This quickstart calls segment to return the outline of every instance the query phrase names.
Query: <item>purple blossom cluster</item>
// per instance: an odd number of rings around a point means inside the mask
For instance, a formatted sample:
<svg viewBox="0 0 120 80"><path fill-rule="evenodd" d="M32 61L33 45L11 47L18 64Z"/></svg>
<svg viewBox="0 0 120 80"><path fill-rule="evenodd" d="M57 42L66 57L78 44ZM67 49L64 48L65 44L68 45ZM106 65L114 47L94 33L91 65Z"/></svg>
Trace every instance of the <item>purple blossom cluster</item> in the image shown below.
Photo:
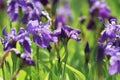
<svg viewBox="0 0 120 80"><path fill-rule="evenodd" d="M90 8L89 9L90 14L91 18L88 23L87 29L88 28L89 29L91 29L95 27L95 21L97 17L99 20L107 19L109 19L113 16L110 15L110 10L106 3L104 1L100 0L88 0Z"/></svg>
<svg viewBox="0 0 120 80"><path fill-rule="evenodd" d="M8 7L7 12L11 20L11 21L15 22L14 21L20 20L20 16L19 15L21 10L22 15L23 13L22 17L22 21L24 24L28 23L29 20L37 20L35 19L40 20L40 18L42 14L42 6L39 0L11 0L8 5Z"/></svg>
<svg viewBox="0 0 120 80"><path fill-rule="evenodd" d="M7 33L6 31L6 27L4 27L2 31L4 38L1 38L1 41L3 45L3 50L6 51L11 50L16 48L16 44L18 43L23 47L24 51L21 55L19 51L19 53L20 54L17 54L18 51L15 50L14 53L15 51L16 55L18 55L21 59L25 61L23 62L27 62L28 65L34 65L34 63L32 59L30 57L31 53L31 49L30 46L31 44L28 32L23 28L20 28L19 32L17 33L16 34L16 29L14 28L11 29L10 33Z"/></svg>
<svg viewBox="0 0 120 80"><path fill-rule="evenodd" d="M55 21L55 25L52 24L51 19L49 15L50 14L46 12L48 11L43 11L41 4L46 5L42 3L45 1L41 0L11 0L8 5L8 7L7 12L12 22L16 21L20 21L18 20L22 19L22 23L26 25L26 27L24 28L20 28L18 32L19 33L17 33L15 28L12 28L10 32L11 33L7 33L6 31L6 27L4 27L2 32L4 37L5 38L1 38L1 41L3 45L3 50L6 51L11 50L15 52L23 61L24 59L25 64L32 65L34 64L34 62L30 57L32 52L31 49L31 40L30 35L32 35L32 39L35 44L40 47L45 48L49 47L50 46L50 42L54 42L55 43L61 40L62 39L64 39L68 41L70 38L75 40L80 41L80 37L79 39L78 34L80 34L80 31L72 28L67 25L66 24L66 16L71 16L70 9L68 4L64 6L63 7L64 11L67 10L67 13L65 13L59 8L57 9L57 13ZM16 46L17 43L19 43L23 49L24 50L20 55L20 51L17 51ZM46 22L44 22L40 19L44 16L47 19ZM55 26L53 31L51 30L51 26ZM46 3L47 0L45 0ZM22 14L22 16L19 15ZM59 36L60 40L58 38Z"/></svg>
<svg viewBox="0 0 120 80"><path fill-rule="evenodd" d="M66 25L67 21L67 17L70 21L72 18L72 14L70 10L70 7L67 1L68 0L64 0L66 1L63 1L64 5L58 7L56 11L55 27L55 29L54 33L59 34L57 35L61 37L59 38L66 38L70 39L70 38L75 40L80 41L80 37L79 39L78 34L80 34L80 31L72 28L70 26Z"/></svg>
<svg viewBox="0 0 120 80"><path fill-rule="evenodd" d="M90 9L89 10L92 17L96 16L96 12L98 16L98 18L102 19L101 18L103 19L104 18L109 18L110 16L110 10L106 3L104 1L96 0L89 0L90 4Z"/></svg>
<svg viewBox="0 0 120 80"><path fill-rule="evenodd" d="M109 70L109 74L112 75L118 72L119 74L120 72L120 25L118 24L117 23L116 19L112 19L111 18L110 23L104 23L105 27L105 28L101 33L101 38L99 40L99 46L100 44L103 48L104 50L103 54L104 53L109 56L110 56L110 60L108 61L110 61Z"/></svg>

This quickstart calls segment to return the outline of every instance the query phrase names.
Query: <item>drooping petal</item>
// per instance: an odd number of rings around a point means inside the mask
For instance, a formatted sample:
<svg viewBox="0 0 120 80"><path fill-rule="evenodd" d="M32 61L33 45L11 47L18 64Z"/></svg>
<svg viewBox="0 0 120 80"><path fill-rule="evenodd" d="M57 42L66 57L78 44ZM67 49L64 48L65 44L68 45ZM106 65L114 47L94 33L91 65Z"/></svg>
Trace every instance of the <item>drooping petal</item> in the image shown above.
<svg viewBox="0 0 120 80"><path fill-rule="evenodd" d="M24 64L31 65L35 65L35 62L29 57L25 57L27 58L23 59Z"/></svg>
<svg viewBox="0 0 120 80"><path fill-rule="evenodd" d="M22 44L23 48L24 48L24 52L30 54L31 52L31 50L29 42L26 40L24 40Z"/></svg>
<svg viewBox="0 0 120 80"><path fill-rule="evenodd" d="M109 68L109 74L112 75L116 73L118 69L118 66L117 61L114 65L110 65Z"/></svg>
<svg viewBox="0 0 120 80"><path fill-rule="evenodd" d="M16 42L14 41L5 41L3 45L3 49L4 51L8 50L12 48L15 48L16 46ZM3 42L2 41L2 43L3 43Z"/></svg>
<svg viewBox="0 0 120 80"><path fill-rule="evenodd" d="M80 34L80 31L79 30L75 30L75 29L68 27L70 26L65 25L63 28L63 29L65 33L68 37L78 41L80 41L80 37L79 39L78 34Z"/></svg>
<svg viewBox="0 0 120 80"><path fill-rule="evenodd" d="M74 30L70 32L70 38L71 38L77 41L80 41L80 38L78 37L78 33Z"/></svg>
<svg viewBox="0 0 120 80"><path fill-rule="evenodd" d="M43 48L45 48L49 45L50 41L50 39L47 34L42 34L41 36L37 35L33 35L33 41L39 46Z"/></svg>

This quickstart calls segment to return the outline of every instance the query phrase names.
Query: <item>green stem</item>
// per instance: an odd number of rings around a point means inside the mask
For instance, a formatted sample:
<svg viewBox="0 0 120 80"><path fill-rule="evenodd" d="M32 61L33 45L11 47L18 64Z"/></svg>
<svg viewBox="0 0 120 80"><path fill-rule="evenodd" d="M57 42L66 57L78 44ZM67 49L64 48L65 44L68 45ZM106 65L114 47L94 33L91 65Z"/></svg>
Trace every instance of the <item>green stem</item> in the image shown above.
<svg viewBox="0 0 120 80"><path fill-rule="evenodd" d="M59 62L60 64L60 57L58 45L56 42L55 46L57 53L58 64Z"/></svg>
<svg viewBox="0 0 120 80"><path fill-rule="evenodd" d="M61 61L59 50L58 43L56 43L55 46L57 53L57 57L58 63L57 61L58 70L58 74L60 78L61 72L61 64L60 59Z"/></svg>
<svg viewBox="0 0 120 80"><path fill-rule="evenodd" d="M19 72L24 66L24 61L22 61L19 66L15 71L12 76L10 80L16 80L16 78Z"/></svg>
<svg viewBox="0 0 120 80"><path fill-rule="evenodd" d="M13 74L10 80L15 80L16 78L16 77L21 69L21 67L19 67Z"/></svg>
<svg viewBox="0 0 120 80"><path fill-rule="evenodd" d="M67 63L68 55L67 43L66 42L64 46L66 55L65 54L64 63L65 63L63 69L62 77L64 80L65 75L66 63Z"/></svg>
<svg viewBox="0 0 120 80"><path fill-rule="evenodd" d="M2 68L3 80L7 80L5 78L5 73L3 65Z"/></svg>
<svg viewBox="0 0 120 80"><path fill-rule="evenodd" d="M40 80L39 73L39 69L40 71L39 66L39 47L37 45L36 52L36 67L38 74L38 80Z"/></svg>
<svg viewBox="0 0 120 80"><path fill-rule="evenodd" d="M15 52L12 52L11 56L13 64L13 66L12 73L13 75L16 70L18 66L18 60L16 55L14 54L13 53ZM16 80L16 78L13 79Z"/></svg>
<svg viewBox="0 0 120 80"><path fill-rule="evenodd" d="M9 50L4 52L2 57L0 57L0 69L2 67L5 59L8 55L9 54Z"/></svg>

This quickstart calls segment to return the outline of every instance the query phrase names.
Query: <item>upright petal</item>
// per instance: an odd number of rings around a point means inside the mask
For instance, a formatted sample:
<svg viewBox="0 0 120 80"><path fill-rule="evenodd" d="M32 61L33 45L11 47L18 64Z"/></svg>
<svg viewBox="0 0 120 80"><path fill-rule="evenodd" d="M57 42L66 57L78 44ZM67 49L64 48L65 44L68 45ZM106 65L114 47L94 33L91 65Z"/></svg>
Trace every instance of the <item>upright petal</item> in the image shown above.
<svg viewBox="0 0 120 80"><path fill-rule="evenodd" d="M2 32L3 36L8 37L8 33L6 32L6 28L5 26L2 30Z"/></svg>

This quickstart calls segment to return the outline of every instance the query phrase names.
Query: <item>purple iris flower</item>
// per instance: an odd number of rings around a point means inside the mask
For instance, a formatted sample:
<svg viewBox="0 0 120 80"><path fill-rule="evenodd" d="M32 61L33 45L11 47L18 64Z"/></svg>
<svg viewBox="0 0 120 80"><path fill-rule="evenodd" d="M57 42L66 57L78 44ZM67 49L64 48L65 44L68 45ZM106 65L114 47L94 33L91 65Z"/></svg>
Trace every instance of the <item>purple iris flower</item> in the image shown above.
<svg viewBox="0 0 120 80"><path fill-rule="evenodd" d="M50 25L50 22L48 21L45 23L40 22L37 20L33 20L32 22L32 20L28 22L27 27L28 28L26 28L29 33L33 34L33 41L39 46L43 48L45 48L49 46L51 41L53 42L57 42L57 37L53 35L53 34L50 30L48 26Z"/></svg>
<svg viewBox="0 0 120 80"><path fill-rule="evenodd" d="M107 18L111 17L110 16L110 10L105 2L96 0L97 1L93 1L93 3L91 7L90 8L90 12L92 16L95 16L97 11L98 15L98 18L102 19Z"/></svg>
<svg viewBox="0 0 120 80"><path fill-rule="evenodd" d="M12 22L19 20L19 14L20 8L23 14L22 18L22 22L25 24L30 20L36 20L36 19L40 20L41 13L42 9L41 4L39 1L35 0L29 0L31 1L23 0L11 0L9 4L8 3L8 8L7 12L11 19L11 21L14 21Z"/></svg>
<svg viewBox="0 0 120 80"><path fill-rule="evenodd" d="M25 28L20 28L20 29L17 35L16 30L15 28L12 28L10 33L8 34L6 31L6 27L4 27L2 33L3 33L4 39L1 39L1 41L3 45L4 49L3 48L4 51L8 50L12 48L15 48L16 46L17 41L23 48L25 53L27 53L29 56L31 52L30 45L31 45L28 32L23 29Z"/></svg>
<svg viewBox="0 0 120 80"><path fill-rule="evenodd" d="M57 10L56 14L57 12L56 16L57 16L55 20L55 29L54 34L60 36L61 39L66 39L64 38L70 39L70 38L75 40L80 41L80 37L79 39L78 34L80 34L80 31L72 28L67 25L66 24L66 18L72 19L70 18L72 18L72 14L71 13L69 4L66 2L68 1L66 1L64 6L61 6L57 8Z"/></svg>
<svg viewBox="0 0 120 80"><path fill-rule="evenodd" d="M11 19L11 21L15 21L19 19L18 16L19 10L18 12L19 8L19 4L15 1L12 0L9 4L7 11L7 12Z"/></svg>
<svg viewBox="0 0 120 80"><path fill-rule="evenodd" d="M112 56L116 55L117 51L118 53L120 49L120 47L113 44L113 42L110 42L106 44L105 51L106 55Z"/></svg>
<svg viewBox="0 0 120 80"><path fill-rule="evenodd" d="M109 55L110 57L110 61L109 70L109 74L112 75L118 72L120 73L120 47L119 43L120 45L120 40L111 40L111 42L110 40L108 44L107 42L105 49L104 48L106 55Z"/></svg>
<svg viewBox="0 0 120 80"><path fill-rule="evenodd" d="M88 23L87 28L90 29L94 29L97 24L95 24L96 17L97 18L100 20L106 19L110 19L112 16L110 14L110 10L105 2L100 0L88 0L90 6L89 10L91 17L91 18Z"/></svg>
<svg viewBox="0 0 120 80"><path fill-rule="evenodd" d="M66 38L70 39L70 38L75 40L80 41L80 37L79 39L78 34L80 34L80 31L72 28L67 25L66 24L66 20L64 16L57 16L56 20L55 21L55 29L54 34L58 35L62 38Z"/></svg>
<svg viewBox="0 0 120 80"><path fill-rule="evenodd" d="M104 40L109 39L110 39L114 38L118 36L119 37L120 32L119 34L120 30L119 32L120 29L118 25L116 25L116 20L115 19L111 19L110 23L104 23L105 27L105 28L101 33L102 37L101 35L100 42L106 41Z"/></svg>
<svg viewBox="0 0 120 80"><path fill-rule="evenodd" d="M99 39L99 43L103 45L104 46L104 50L105 54L110 56L110 63L109 67L108 71L109 69L109 74L112 75L118 72L119 74L120 72L120 38L119 40L120 36L120 26L118 23L117 25L117 20L114 18L109 21L111 23L104 23L105 27L106 28L102 31L100 41Z"/></svg>
<svg viewBox="0 0 120 80"><path fill-rule="evenodd" d="M40 2L34 2L34 4L32 3L26 3L26 6L22 8L23 10L24 15L23 16L22 21L25 25L29 20L40 20L40 19L42 12L42 11L41 7Z"/></svg>
<svg viewBox="0 0 120 80"><path fill-rule="evenodd" d="M69 19L70 20L72 20L72 14L70 8L70 6L67 2L65 5L61 6L58 7L56 12L57 14L56 13L57 16L62 15Z"/></svg>
<svg viewBox="0 0 120 80"><path fill-rule="evenodd" d="M24 65L27 65L25 64L30 65L34 65L35 64L33 60L30 58L31 52L30 46L31 44L28 32L23 28L20 28L19 32L17 33L16 34L16 29L14 28L11 29L10 33L7 33L6 31L6 27L4 27L2 31L4 38L5 39L2 38L0 39L3 45L3 50L6 51L10 51L11 53L11 51L15 52L15 53L18 57L22 59ZM20 53L16 48L16 44L17 42L23 47L24 51L24 53Z"/></svg>

